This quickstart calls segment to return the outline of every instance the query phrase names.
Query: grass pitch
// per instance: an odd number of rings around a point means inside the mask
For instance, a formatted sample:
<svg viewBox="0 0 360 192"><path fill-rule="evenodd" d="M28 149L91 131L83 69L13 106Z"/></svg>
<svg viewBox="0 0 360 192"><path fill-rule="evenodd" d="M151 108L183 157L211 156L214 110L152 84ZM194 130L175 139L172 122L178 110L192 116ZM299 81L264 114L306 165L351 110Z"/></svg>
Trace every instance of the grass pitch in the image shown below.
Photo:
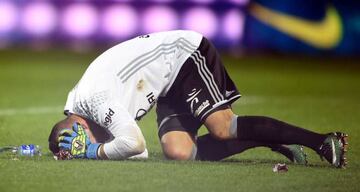
<svg viewBox="0 0 360 192"><path fill-rule="evenodd" d="M20 158L15 160L9 154L0 154L0 192L17 191L135 191L312 191L358 191L360 171L360 144L359 140L360 108L360 65L356 65L356 60L307 58L292 57L286 58L265 57L261 58L250 57L237 59L226 57L224 61L229 72L241 92L243 97L234 104L234 111L241 115L267 115L319 132L328 132L338 130L346 132L350 135L350 149L348 153L349 165L347 169L336 169L321 161L315 153L307 149L310 165L306 167L290 163L283 157L264 148L253 149L219 162L184 162L164 160L157 136L157 130L153 111L139 123L147 140L150 158L144 161L94 161L88 160L54 161L47 148L47 137L53 124L62 117L62 108L65 102L67 93L76 83L90 62L96 57L96 53L80 54L59 51L31 52L24 50L0 51L0 146L35 143L43 146L43 156L32 158ZM272 172L272 165L282 161L289 165L289 172L281 174ZM205 128L200 133L206 133Z"/></svg>

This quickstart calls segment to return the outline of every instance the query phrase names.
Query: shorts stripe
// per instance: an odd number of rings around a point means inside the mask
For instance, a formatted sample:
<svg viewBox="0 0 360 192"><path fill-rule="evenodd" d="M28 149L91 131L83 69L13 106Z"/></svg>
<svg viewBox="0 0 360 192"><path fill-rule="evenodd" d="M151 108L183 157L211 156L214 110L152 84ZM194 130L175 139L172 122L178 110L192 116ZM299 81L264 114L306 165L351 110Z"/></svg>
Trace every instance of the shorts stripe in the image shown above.
<svg viewBox="0 0 360 192"><path fill-rule="evenodd" d="M199 57L202 58L203 63L202 67L203 66L205 70L205 74L207 73L211 80L212 85L213 83L213 88L215 89L215 93L217 93L217 97L218 96L220 97L220 101L224 100L224 98L220 91L219 90L219 89L216 83L215 82L214 77L208 68L206 64L206 60L204 56L202 56L200 51L198 50L196 51Z"/></svg>
<svg viewBox="0 0 360 192"><path fill-rule="evenodd" d="M212 97L214 101L218 101L217 100L214 94L213 93L212 89L211 89L209 84L208 81L204 75L202 71L202 68L198 65L200 65L197 61L197 59L192 55L191 57L195 63L197 67L198 71L198 72L206 86L209 91L209 92Z"/></svg>
<svg viewBox="0 0 360 192"><path fill-rule="evenodd" d="M218 87L215 82L214 79L213 75L212 75L207 67L205 58L202 55L200 58L199 53L199 51L197 50L192 56L192 58L197 66L198 68L199 73L201 76L209 91L212 96L215 103L219 102L223 100L223 97L218 88Z"/></svg>

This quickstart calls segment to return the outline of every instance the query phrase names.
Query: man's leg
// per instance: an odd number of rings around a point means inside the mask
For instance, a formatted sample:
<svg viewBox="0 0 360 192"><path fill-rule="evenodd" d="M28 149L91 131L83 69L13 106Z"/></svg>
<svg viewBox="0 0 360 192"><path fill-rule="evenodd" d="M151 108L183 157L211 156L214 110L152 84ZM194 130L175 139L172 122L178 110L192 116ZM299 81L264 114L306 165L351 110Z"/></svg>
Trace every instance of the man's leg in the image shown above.
<svg viewBox="0 0 360 192"><path fill-rule="evenodd" d="M172 131L165 133L161 138L161 143L162 149L164 154L167 159L176 160L186 160L195 159L196 153L196 147L193 136L187 132L181 131Z"/></svg>
<svg viewBox="0 0 360 192"><path fill-rule="evenodd" d="M241 141L244 140L249 140L268 143L294 144L298 144L306 146L316 151L321 157L325 157L327 161L337 167L342 167L346 165L346 161L345 154L347 142L346 139L347 135L339 132L330 134L320 134L280 121L269 117L259 116L243 116L239 117L233 114L230 108L214 112L205 119L205 124L211 134L218 139L227 139L236 138Z"/></svg>
<svg viewBox="0 0 360 192"><path fill-rule="evenodd" d="M250 149L258 147L263 147L270 148L272 151L277 152L283 155L293 162L300 164L306 165L307 163L306 155L303 150L302 147L293 145L293 146L282 145L278 144L271 144L253 141L241 141L237 139L219 140L215 139L214 137L209 134L207 134L197 138L197 155L196 157L198 160L215 161L221 160L236 154L238 154Z"/></svg>
<svg viewBox="0 0 360 192"><path fill-rule="evenodd" d="M226 109L212 113L214 114L209 115L205 122L205 125L214 136L219 139L230 139L237 138L240 140L249 140L268 143L293 144L298 144L306 146L316 151L318 150L324 140L326 139L327 135L317 133L268 117L260 116L239 116L234 115L231 109Z"/></svg>
<svg viewBox="0 0 360 192"><path fill-rule="evenodd" d="M219 140L215 139L209 134L201 136L195 140L195 136L197 135L197 130L200 128L201 124L196 118L189 114L188 115L179 113L174 113L179 115L174 115L171 107L169 107L170 103L163 99L160 99L158 103L157 110L159 129L159 136L164 155L169 159L178 160L195 160L193 159L202 160L215 161L223 159L242 152L248 149L258 147L268 147L277 152L282 154L292 161L302 164L307 163L303 152L298 150L294 152L285 146L274 144L265 144L260 142L248 141L240 141L236 139L224 140Z"/></svg>
<svg viewBox="0 0 360 192"><path fill-rule="evenodd" d="M194 137L190 134L186 132L180 131L172 131L165 134L161 137L161 144L163 152L166 158L172 160L187 160L218 161L224 159L233 155L238 154L252 148L261 147L267 147L274 151L278 152L286 157L291 161L301 164L305 164L307 163L305 154L301 151L292 151L286 146L275 144L266 144L258 142L250 141L240 141L236 139L225 140L223 141L214 139L210 134L208 134L201 136L196 139L196 145Z"/></svg>

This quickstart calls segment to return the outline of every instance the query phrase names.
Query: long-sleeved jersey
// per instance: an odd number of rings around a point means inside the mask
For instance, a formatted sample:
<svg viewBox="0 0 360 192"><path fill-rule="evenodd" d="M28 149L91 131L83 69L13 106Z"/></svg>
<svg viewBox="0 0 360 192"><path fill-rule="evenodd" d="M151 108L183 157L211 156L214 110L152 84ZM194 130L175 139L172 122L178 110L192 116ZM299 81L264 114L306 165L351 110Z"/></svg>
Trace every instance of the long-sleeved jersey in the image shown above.
<svg viewBox="0 0 360 192"><path fill-rule="evenodd" d="M138 120L148 112L155 103L159 96L165 96L170 88L182 66L189 57L199 46L202 39L202 35L192 31L175 31L161 32L137 37L119 44L107 50L92 62L78 83L68 95L64 111L79 115L92 120L112 134L114 139L104 144L105 153L110 159L125 158L134 155L130 146L138 141L137 139L143 139L141 132L135 120Z"/></svg>

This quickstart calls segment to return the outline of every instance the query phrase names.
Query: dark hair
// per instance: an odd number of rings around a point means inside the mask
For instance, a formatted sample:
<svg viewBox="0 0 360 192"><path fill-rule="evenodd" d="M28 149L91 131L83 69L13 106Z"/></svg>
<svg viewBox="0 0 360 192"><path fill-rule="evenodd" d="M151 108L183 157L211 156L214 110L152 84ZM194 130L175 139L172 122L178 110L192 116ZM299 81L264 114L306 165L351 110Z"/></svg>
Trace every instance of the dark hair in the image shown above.
<svg viewBox="0 0 360 192"><path fill-rule="evenodd" d="M49 149L55 154L59 152L58 142L58 138L60 133L63 129L66 129L71 128L74 121L74 120L68 117L67 118L60 121L54 125L51 131L48 139L49 143Z"/></svg>

